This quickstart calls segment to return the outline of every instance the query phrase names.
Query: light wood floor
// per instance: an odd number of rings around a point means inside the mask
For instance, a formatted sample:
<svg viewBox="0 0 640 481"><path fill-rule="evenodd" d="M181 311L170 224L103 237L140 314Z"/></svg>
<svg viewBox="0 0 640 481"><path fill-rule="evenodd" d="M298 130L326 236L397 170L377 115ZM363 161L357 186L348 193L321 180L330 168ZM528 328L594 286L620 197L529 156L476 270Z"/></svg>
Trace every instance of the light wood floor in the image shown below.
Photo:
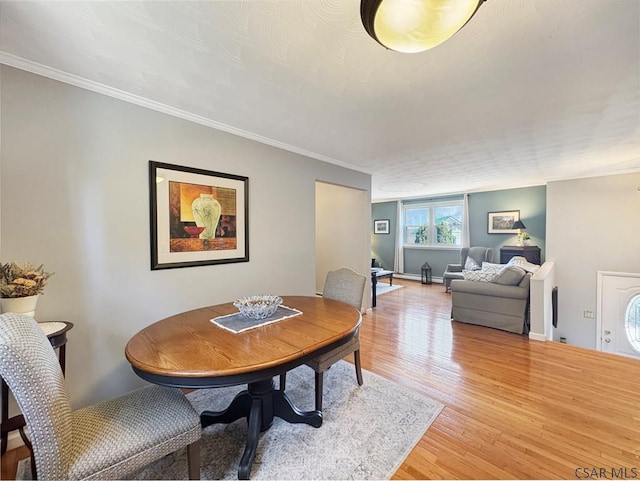
<svg viewBox="0 0 640 481"><path fill-rule="evenodd" d="M609 479L613 478L611 469L627 468L628 477L640 478L640 361L633 360L558 343L529 341L527 337L487 328L450 321L451 299L440 284L425 286L409 281L397 281L406 287L379 297L373 315L365 316L361 336L361 352L363 367L438 400L446 406L395 475L394 479L576 479L577 468L606 468ZM585 471L579 471L578 477L586 478Z"/></svg>
<svg viewBox="0 0 640 481"><path fill-rule="evenodd" d="M440 284L425 286L415 281L393 280L403 288L378 297L378 305L363 321L361 332L361 353L363 367L439 401L446 406L395 474L394 479L600 479L602 467L608 479L640 479L640 362L558 343L529 341L528 337L450 321L451 298ZM14 479L17 460L25 456L25 452L13 450L2 457L2 479ZM595 467L600 477L591 476Z"/></svg>

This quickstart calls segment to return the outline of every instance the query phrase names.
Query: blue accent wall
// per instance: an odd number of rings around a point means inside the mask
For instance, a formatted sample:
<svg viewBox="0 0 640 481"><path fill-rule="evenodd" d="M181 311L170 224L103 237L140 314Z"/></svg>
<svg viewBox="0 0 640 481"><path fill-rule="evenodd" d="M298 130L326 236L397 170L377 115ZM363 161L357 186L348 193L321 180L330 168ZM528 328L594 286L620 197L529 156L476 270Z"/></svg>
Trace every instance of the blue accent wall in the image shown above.
<svg viewBox="0 0 640 481"><path fill-rule="evenodd" d="M377 264L388 270L394 270L395 243L397 220L397 203L393 201L372 204L372 221L371 225L372 241L371 239L372 258L376 259ZM373 221L378 220L390 219L390 234L374 234L373 225Z"/></svg>
<svg viewBox="0 0 640 481"><path fill-rule="evenodd" d="M519 210L521 219L531 237L529 245L540 247L542 263L545 258L546 218L546 185L532 187L474 193L469 195L469 221L471 246L485 246L494 248L494 262L499 262L500 248L506 245L515 245L516 234L488 234L488 212L495 212ZM372 255L387 269L394 269L395 233L397 222L397 202L372 203L372 220L389 219L391 233L387 235L373 234L373 222L371 227L372 237ZM420 275L422 263L428 262L432 268L432 276L442 277L447 264L460 262L459 249L421 248L404 248L404 273ZM430 201L436 198L425 198L423 199L411 199L411 202Z"/></svg>
<svg viewBox="0 0 640 481"><path fill-rule="evenodd" d="M421 275L421 266L427 261L432 269L432 276L437 277L441 277L447 265L451 263L459 263L460 259L460 251L457 249L420 248L404 248L404 273L409 274Z"/></svg>
<svg viewBox="0 0 640 481"><path fill-rule="evenodd" d="M533 246L537 245L541 250L541 261L544 262L545 254L546 224L546 186L538 186L534 187L494 191L469 194L470 245L475 246L485 246L494 248L494 261L499 263L499 250L503 245L516 245L516 234L488 234L488 212L495 212L520 210L520 219L526 227L526 232L530 234L531 238L529 245Z"/></svg>

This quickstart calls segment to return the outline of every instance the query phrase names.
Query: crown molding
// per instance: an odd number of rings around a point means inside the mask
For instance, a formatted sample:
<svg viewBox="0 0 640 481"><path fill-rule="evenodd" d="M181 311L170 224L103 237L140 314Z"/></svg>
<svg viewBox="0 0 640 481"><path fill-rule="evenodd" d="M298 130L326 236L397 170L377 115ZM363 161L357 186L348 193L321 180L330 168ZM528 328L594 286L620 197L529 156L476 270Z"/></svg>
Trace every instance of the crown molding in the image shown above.
<svg viewBox="0 0 640 481"><path fill-rule="evenodd" d="M121 90L72 74L10 54L0 50L0 64L6 65L81 88L172 116L274 147L297 154L367 174L372 173L349 163L335 159L247 131L215 121L211 119L182 110Z"/></svg>

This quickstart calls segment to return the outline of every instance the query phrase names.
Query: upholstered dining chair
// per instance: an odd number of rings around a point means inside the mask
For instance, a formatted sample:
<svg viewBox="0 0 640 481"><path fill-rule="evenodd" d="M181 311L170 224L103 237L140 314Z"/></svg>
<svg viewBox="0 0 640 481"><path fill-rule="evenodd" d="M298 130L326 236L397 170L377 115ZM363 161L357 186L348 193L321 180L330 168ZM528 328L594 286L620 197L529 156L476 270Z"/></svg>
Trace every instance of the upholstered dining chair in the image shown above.
<svg viewBox="0 0 640 481"><path fill-rule="evenodd" d="M366 281L366 277L346 268L342 268L327 273L322 297L343 302L352 306L361 312ZM356 378L359 385L363 384L360 356L360 347L359 332L351 340L333 350L319 356L306 363L309 366L315 370L315 409L322 412L323 384L323 373L332 365L350 354L354 354ZM286 382L286 373L280 376L280 389L284 391Z"/></svg>
<svg viewBox="0 0 640 481"><path fill-rule="evenodd" d="M189 479L200 479L200 448L201 428L199 415L180 390L153 385L133 391L118 398L101 402L72 412L61 368L56 355L42 330L32 318L12 313L0 314L0 374L10 388L25 419L31 441L37 476L41 479L112 479L125 478L150 463L186 446Z"/></svg>

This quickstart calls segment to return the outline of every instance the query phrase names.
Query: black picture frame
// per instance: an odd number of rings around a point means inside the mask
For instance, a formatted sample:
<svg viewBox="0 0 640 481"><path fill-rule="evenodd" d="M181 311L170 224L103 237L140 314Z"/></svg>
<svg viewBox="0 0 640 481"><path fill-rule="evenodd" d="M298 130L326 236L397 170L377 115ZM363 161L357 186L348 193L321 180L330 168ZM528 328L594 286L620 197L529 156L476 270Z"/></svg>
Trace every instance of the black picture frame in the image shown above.
<svg viewBox="0 0 640 481"><path fill-rule="evenodd" d="M155 270L243 262L249 262L248 216L249 194L248 177L152 161L149 162L150 218L151 270Z"/></svg>
<svg viewBox="0 0 640 481"><path fill-rule="evenodd" d="M390 232L390 220L388 219L379 219L373 221L373 230L374 234L389 234Z"/></svg>
<svg viewBox="0 0 640 481"><path fill-rule="evenodd" d="M520 210L512 210L510 211L488 212L488 234L517 234L518 230L511 227L515 221L520 219Z"/></svg>

